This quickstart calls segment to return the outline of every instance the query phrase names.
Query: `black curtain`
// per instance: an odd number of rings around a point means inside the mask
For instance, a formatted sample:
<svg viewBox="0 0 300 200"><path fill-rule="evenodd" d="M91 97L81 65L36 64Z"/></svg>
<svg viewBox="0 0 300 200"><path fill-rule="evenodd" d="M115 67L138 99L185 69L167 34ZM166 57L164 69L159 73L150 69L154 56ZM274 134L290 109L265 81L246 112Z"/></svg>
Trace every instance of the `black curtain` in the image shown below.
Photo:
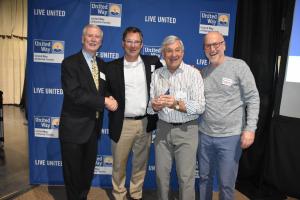
<svg viewBox="0 0 300 200"><path fill-rule="evenodd" d="M295 152L291 157L284 155L291 152L291 148L295 151L300 144L298 139L298 146L295 141L292 148L290 142L295 134L290 134L291 137L285 137L283 141L282 131L284 128L276 126L278 121L278 117L277 112L281 97L282 84L284 79L285 65L291 27L293 11L295 0L239 0L238 3L234 51L234 57L243 59L248 63L254 75L261 99L258 127L254 144L248 149L244 150L241 158L236 187L239 190L251 199L284 199L286 195L294 196L299 198L300 185L290 181L286 178L291 175L298 176L298 171L288 172L291 167L284 168L285 166L292 162L288 159L295 159ZM277 71L277 59L279 55L282 56L282 63L280 72ZM290 146L289 151L284 151L284 146ZM284 174L282 178L278 178L278 174ZM293 127L295 128L296 124L292 123ZM300 182L300 176L296 177ZM285 161L279 165L277 163Z"/></svg>

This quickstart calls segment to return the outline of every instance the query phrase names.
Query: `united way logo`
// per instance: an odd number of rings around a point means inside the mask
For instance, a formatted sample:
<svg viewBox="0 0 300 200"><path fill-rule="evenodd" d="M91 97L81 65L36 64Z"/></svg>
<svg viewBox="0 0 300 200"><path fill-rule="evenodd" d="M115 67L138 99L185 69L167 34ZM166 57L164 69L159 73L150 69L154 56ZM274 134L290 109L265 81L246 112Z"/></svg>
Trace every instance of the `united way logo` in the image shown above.
<svg viewBox="0 0 300 200"><path fill-rule="evenodd" d="M94 170L94 174L109 175L113 174L112 173L112 168L113 160L112 156L108 155L98 155L96 161L95 169Z"/></svg>
<svg viewBox="0 0 300 200"><path fill-rule="evenodd" d="M218 19L218 25L223 26L229 26L229 15L227 14L219 14Z"/></svg>
<svg viewBox="0 0 300 200"><path fill-rule="evenodd" d="M111 3L101 2L91 2L90 5L90 23L93 24L104 26L109 26L120 27L121 25L122 8L122 4Z"/></svg>
<svg viewBox="0 0 300 200"><path fill-rule="evenodd" d="M156 46L144 45L142 49L142 54L145 55L149 55L156 56L160 58L161 57L160 46Z"/></svg>
<svg viewBox="0 0 300 200"><path fill-rule="evenodd" d="M60 118L58 117L51 117L51 128L54 129L58 129L59 128Z"/></svg>
<svg viewBox="0 0 300 200"><path fill-rule="evenodd" d="M110 16L117 16L115 17L120 16L121 12L121 6L118 4L110 4L109 8L109 12Z"/></svg>
<svg viewBox="0 0 300 200"><path fill-rule="evenodd" d="M60 41L54 41L52 45L52 52L55 53L64 53L64 43Z"/></svg>
<svg viewBox="0 0 300 200"><path fill-rule="evenodd" d="M58 138L58 134L59 120L60 122L59 117L41 116L34 116L34 131L35 137L54 138Z"/></svg>
<svg viewBox="0 0 300 200"><path fill-rule="evenodd" d="M112 156L105 156L103 160L103 164L106 166L108 166L112 167L113 161L113 160Z"/></svg>
<svg viewBox="0 0 300 200"><path fill-rule="evenodd" d="M64 41L50 40L34 39L33 42L33 60L34 62L53 63L61 63L64 58L64 50L65 46Z"/></svg>
<svg viewBox="0 0 300 200"><path fill-rule="evenodd" d="M202 34L206 34L209 32L214 31L218 31L224 35L224 36L228 36L229 32L229 26L230 18L230 14L226 13L219 13L215 12L201 11L200 14L199 33Z"/></svg>

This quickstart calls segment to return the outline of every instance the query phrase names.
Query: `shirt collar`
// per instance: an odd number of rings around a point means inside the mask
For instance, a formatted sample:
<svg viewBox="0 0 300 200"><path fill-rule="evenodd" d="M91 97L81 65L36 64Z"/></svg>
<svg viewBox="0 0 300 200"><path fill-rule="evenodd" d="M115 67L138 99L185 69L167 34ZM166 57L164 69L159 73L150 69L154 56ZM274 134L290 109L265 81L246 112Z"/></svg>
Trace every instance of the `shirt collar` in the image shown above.
<svg viewBox="0 0 300 200"><path fill-rule="evenodd" d="M171 74L166 65L164 65L160 73L161 76L165 78L169 78L167 77L171 76ZM173 74L176 74L184 71L185 65L186 64L182 61L180 65Z"/></svg>
<svg viewBox="0 0 300 200"><path fill-rule="evenodd" d="M97 56L92 54L91 54L86 51L83 49L82 48L82 52L86 60L91 61L92 60L94 56Z"/></svg>
<svg viewBox="0 0 300 200"><path fill-rule="evenodd" d="M141 62L142 64L142 60L140 56L138 56L138 59L136 61L132 62L128 62L125 58L124 56L124 67L135 67L139 65Z"/></svg>

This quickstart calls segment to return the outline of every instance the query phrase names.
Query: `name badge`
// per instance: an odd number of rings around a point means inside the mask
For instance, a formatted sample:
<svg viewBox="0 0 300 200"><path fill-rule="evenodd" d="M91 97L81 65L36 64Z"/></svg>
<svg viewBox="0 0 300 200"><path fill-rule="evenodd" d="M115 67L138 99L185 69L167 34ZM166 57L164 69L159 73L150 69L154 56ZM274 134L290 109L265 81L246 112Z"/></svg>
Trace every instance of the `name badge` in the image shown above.
<svg viewBox="0 0 300 200"><path fill-rule="evenodd" d="M106 81L106 77L104 73L100 72L100 78Z"/></svg>
<svg viewBox="0 0 300 200"><path fill-rule="evenodd" d="M231 79L223 77L222 80L222 84L225 85L229 86L233 85L234 81Z"/></svg>

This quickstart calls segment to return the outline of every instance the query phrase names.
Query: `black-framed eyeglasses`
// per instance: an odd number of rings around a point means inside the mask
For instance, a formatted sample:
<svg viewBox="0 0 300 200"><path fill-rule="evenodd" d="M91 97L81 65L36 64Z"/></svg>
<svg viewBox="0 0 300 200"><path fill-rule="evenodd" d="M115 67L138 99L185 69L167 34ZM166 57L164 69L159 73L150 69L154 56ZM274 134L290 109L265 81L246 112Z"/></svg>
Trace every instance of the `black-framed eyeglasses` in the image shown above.
<svg viewBox="0 0 300 200"><path fill-rule="evenodd" d="M222 44L225 42L223 41L219 42L217 42L209 44L204 44L204 49L206 50L210 50L212 46L213 47L215 48L213 49L218 49L221 45Z"/></svg>
<svg viewBox="0 0 300 200"><path fill-rule="evenodd" d="M140 45L142 42L143 41L135 40L136 41L130 40L125 40L125 43L129 45Z"/></svg>

